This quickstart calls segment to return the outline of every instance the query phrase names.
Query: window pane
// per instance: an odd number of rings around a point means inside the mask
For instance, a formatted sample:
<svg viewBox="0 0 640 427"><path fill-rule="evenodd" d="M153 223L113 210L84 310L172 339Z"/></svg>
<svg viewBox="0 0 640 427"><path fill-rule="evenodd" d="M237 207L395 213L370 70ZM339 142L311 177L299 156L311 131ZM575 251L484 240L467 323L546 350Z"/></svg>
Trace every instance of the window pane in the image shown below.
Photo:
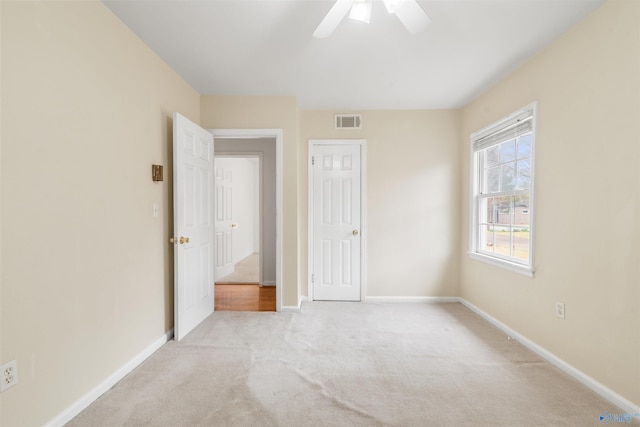
<svg viewBox="0 0 640 427"><path fill-rule="evenodd" d="M516 188L519 190L526 190L530 188L530 159L522 160L517 162L517 179Z"/></svg>
<svg viewBox="0 0 640 427"><path fill-rule="evenodd" d="M498 222L498 214L497 209L495 205L495 198L488 198L484 200L483 204L480 209L481 214L480 218L480 222L485 223L492 224Z"/></svg>
<svg viewBox="0 0 640 427"><path fill-rule="evenodd" d="M486 187L486 193L493 193L499 191L500 177L500 167L494 167L487 170Z"/></svg>
<svg viewBox="0 0 640 427"><path fill-rule="evenodd" d="M528 134L519 137L517 144L517 155L518 159L530 157L531 153L531 148L532 134Z"/></svg>
<svg viewBox="0 0 640 427"><path fill-rule="evenodd" d="M480 244L478 249L490 252L494 252L494 234L492 225L486 225L484 224L480 226Z"/></svg>
<svg viewBox="0 0 640 427"><path fill-rule="evenodd" d="M511 231L510 227L502 226L496 226L494 233L494 252L503 255L507 256L511 256Z"/></svg>
<svg viewBox="0 0 640 427"><path fill-rule="evenodd" d="M530 229L527 227L516 227L513 234L514 234L513 238L514 242L513 249L513 256L524 261L528 261L529 257L529 247Z"/></svg>
<svg viewBox="0 0 640 427"><path fill-rule="evenodd" d="M500 190L503 191L511 191L515 189L515 167L514 163L509 163L501 167L502 176Z"/></svg>
<svg viewBox="0 0 640 427"><path fill-rule="evenodd" d="M529 197L530 196L526 195L521 196L513 196L514 202L514 219L513 223L514 227L518 228L519 226L523 226L525 228L529 228L530 222L530 218Z"/></svg>
<svg viewBox="0 0 640 427"><path fill-rule="evenodd" d="M500 149L500 163L508 162L515 160L516 152L516 143L515 139L504 142L499 145Z"/></svg>
<svg viewBox="0 0 640 427"><path fill-rule="evenodd" d="M498 164L499 158L499 150L498 146L494 146L489 148L485 150L486 156L486 166L490 167L495 165Z"/></svg>
<svg viewBox="0 0 640 427"><path fill-rule="evenodd" d="M513 196L513 252L512 256L527 262L529 258L530 221L530 212L529 195L521 195L519 196Z"/></svg>
<svg viewBox="0 0 640 427"><path fill-rule="evenodd" d="M497 220L496 223L507 226L511 225L511 196L505 196L503 197L498 197L494 198L492 206L495 211L494 216Z"/></svg>

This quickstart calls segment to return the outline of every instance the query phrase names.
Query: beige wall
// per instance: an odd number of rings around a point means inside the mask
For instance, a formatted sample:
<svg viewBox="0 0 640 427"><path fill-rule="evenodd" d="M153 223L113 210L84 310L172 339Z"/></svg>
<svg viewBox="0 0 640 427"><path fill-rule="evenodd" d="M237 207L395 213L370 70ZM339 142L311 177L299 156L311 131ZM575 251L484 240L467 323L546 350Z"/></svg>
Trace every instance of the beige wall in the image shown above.
<svg viewBox="0 0 640 427"><path fill-rule="evenodd" d="M640 1L616 0L607 3L510 76L464 108L461 139L462 185L461 293L463 297L572 365L636 404L640 404L640 220ZM539 101L536 159L535 278L529 278L469 259L464 253L468 248L469 134L534 100ZM566 303L566 320L559 320L554 313L554 301Z"/></svg>
<svg viewBox="0 0 640 427"><path fill-rule="evenodd" d="M283 205L283 232L282 249L283 253L282 306L298 306L298 293L297 286L299 273L297 264L298 254L298 231L297 222L298 214L297 193L298 189L297 176L298 107L296 97L224 96L201 96L201 126L206 129L283 129L283 135L283 179L282 201Z"/></svg>
<svg viewBox="0 0 640 427"><path fill-rule="evenodd" d="M170 166L172 111L179 111L198 123L200 114L199 95L180 78L99 2L2 2L2 223L2 251L1 362L18 359L19 385L3 393L1 426L39 426L53 418L166 333L173 325L172 249L166 242L171 230L170 173L166 174L164 183L152 183L150 169L153 162ZM152 202L160 203L160 218L151 217Z"/></svg>
<svg viewBox="0 0 640 427"><path fill-rule="evenodd" d="M367 223L366 296L454 296L458 294L459 148L459 112L454 110L414 111L363 111L363 130L334 130L333 123L334 114L346 111L302 111L299 156L300 180L299 184L301 233L301 274L300 291L304 296L308 294L307 266L308 240L306 231L308 220L308 139L367 139Z"/></svg>

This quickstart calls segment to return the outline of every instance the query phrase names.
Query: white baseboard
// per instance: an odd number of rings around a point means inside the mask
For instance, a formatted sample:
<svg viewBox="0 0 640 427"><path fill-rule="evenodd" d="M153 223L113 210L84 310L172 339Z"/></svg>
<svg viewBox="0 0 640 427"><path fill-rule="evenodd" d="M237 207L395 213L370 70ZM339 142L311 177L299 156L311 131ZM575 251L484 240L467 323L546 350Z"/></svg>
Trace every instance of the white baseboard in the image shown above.
<svg viewBox="0 0 640 427"><path fill-rule="evenodd" d="M301 310L302 302L306 301L309 299L305 296L300 296L298 301L298 305L296 306L282 306L281 309L282 312L300 312Z"/></svg>
<svg viewBox="0 0 640 427"><path fill-rule="evenodd" d="M76 416L102 395L110 389L117 383L136 368L163 345L173 338L174 333L172 329L164 335L159 338L149 346L106 379L96 387L64 410L54 418L44 425L46 427L62 427Z"/></svg>
<svg viewBox="0 0 640 427"><path fill-rule="evenodd" d="M514 338L523 345L568 375L592 390L599 395L629 414L640 414L640 407L632 402L626 399L604 385L569 364L552 353L520 334L471 303L460 297L459 302L508 335Z"/></svg>
<svg viewBox="0 0 640 427"><path fill-rule="evenodd" d="M262 284L262 286L276 286L276 282L274 281L263 281Z"/></svg>
<svg viewBox="0 0 640 427"><path fill-rule="evenodd" d="M460 302L460 297L440 297L418 296L365 296L365 302L369 302L392 303L423 303L427 302L432 303L439 303Z"/></svg>

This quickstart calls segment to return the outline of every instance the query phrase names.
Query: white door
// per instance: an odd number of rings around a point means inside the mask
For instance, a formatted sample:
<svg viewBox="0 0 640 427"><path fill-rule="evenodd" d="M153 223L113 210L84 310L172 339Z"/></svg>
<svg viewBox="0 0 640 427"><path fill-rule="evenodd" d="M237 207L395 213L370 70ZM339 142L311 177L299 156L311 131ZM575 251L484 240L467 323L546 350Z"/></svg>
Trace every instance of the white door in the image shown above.
<svg viewBox="0 0 640 427"><path fill-rule="evenodd" d="M313 300L361 301L361 295L361 157L361 148L359 144L341 144L339 145L313 145L312 155L313 183L313 256L313 269L312 274Z"/></svg>
<svg viewBox="0 0 640 427"><path fill-rule="evenodd" d="M213 264L214 257L213 192L213 174L214 158L213 135L179 114L174 112L173 176L174 182L174 269L175 273L174 286L174 335L176 340L180 340L214 311L214 287Z"/></svg>
<svg viewBox="0 0 640 427"><path fill-rule="evenodd" d="M232 168L221 166L216 163L215 170L215 191L216 205L215 228L216 255L215 274L215 279L217 280L234 272L233 251L233 174Z"/></svg>

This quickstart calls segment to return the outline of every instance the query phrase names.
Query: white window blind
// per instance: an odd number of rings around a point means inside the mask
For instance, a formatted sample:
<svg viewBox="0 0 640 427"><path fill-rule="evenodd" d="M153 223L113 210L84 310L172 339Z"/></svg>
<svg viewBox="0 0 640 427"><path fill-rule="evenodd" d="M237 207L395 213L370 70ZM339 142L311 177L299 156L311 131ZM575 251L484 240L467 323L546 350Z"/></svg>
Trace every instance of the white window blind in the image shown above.
<svg viewBox="0 0 640 427"><path fill-rule="evenodd" d="M478 151L500 143L523 134L531 132L533 127L533 110L526 110L517 114L517 117L508 118L503 122L499 122L488 129L482 132L474 138L473 147L474 151Z"/></svg>

